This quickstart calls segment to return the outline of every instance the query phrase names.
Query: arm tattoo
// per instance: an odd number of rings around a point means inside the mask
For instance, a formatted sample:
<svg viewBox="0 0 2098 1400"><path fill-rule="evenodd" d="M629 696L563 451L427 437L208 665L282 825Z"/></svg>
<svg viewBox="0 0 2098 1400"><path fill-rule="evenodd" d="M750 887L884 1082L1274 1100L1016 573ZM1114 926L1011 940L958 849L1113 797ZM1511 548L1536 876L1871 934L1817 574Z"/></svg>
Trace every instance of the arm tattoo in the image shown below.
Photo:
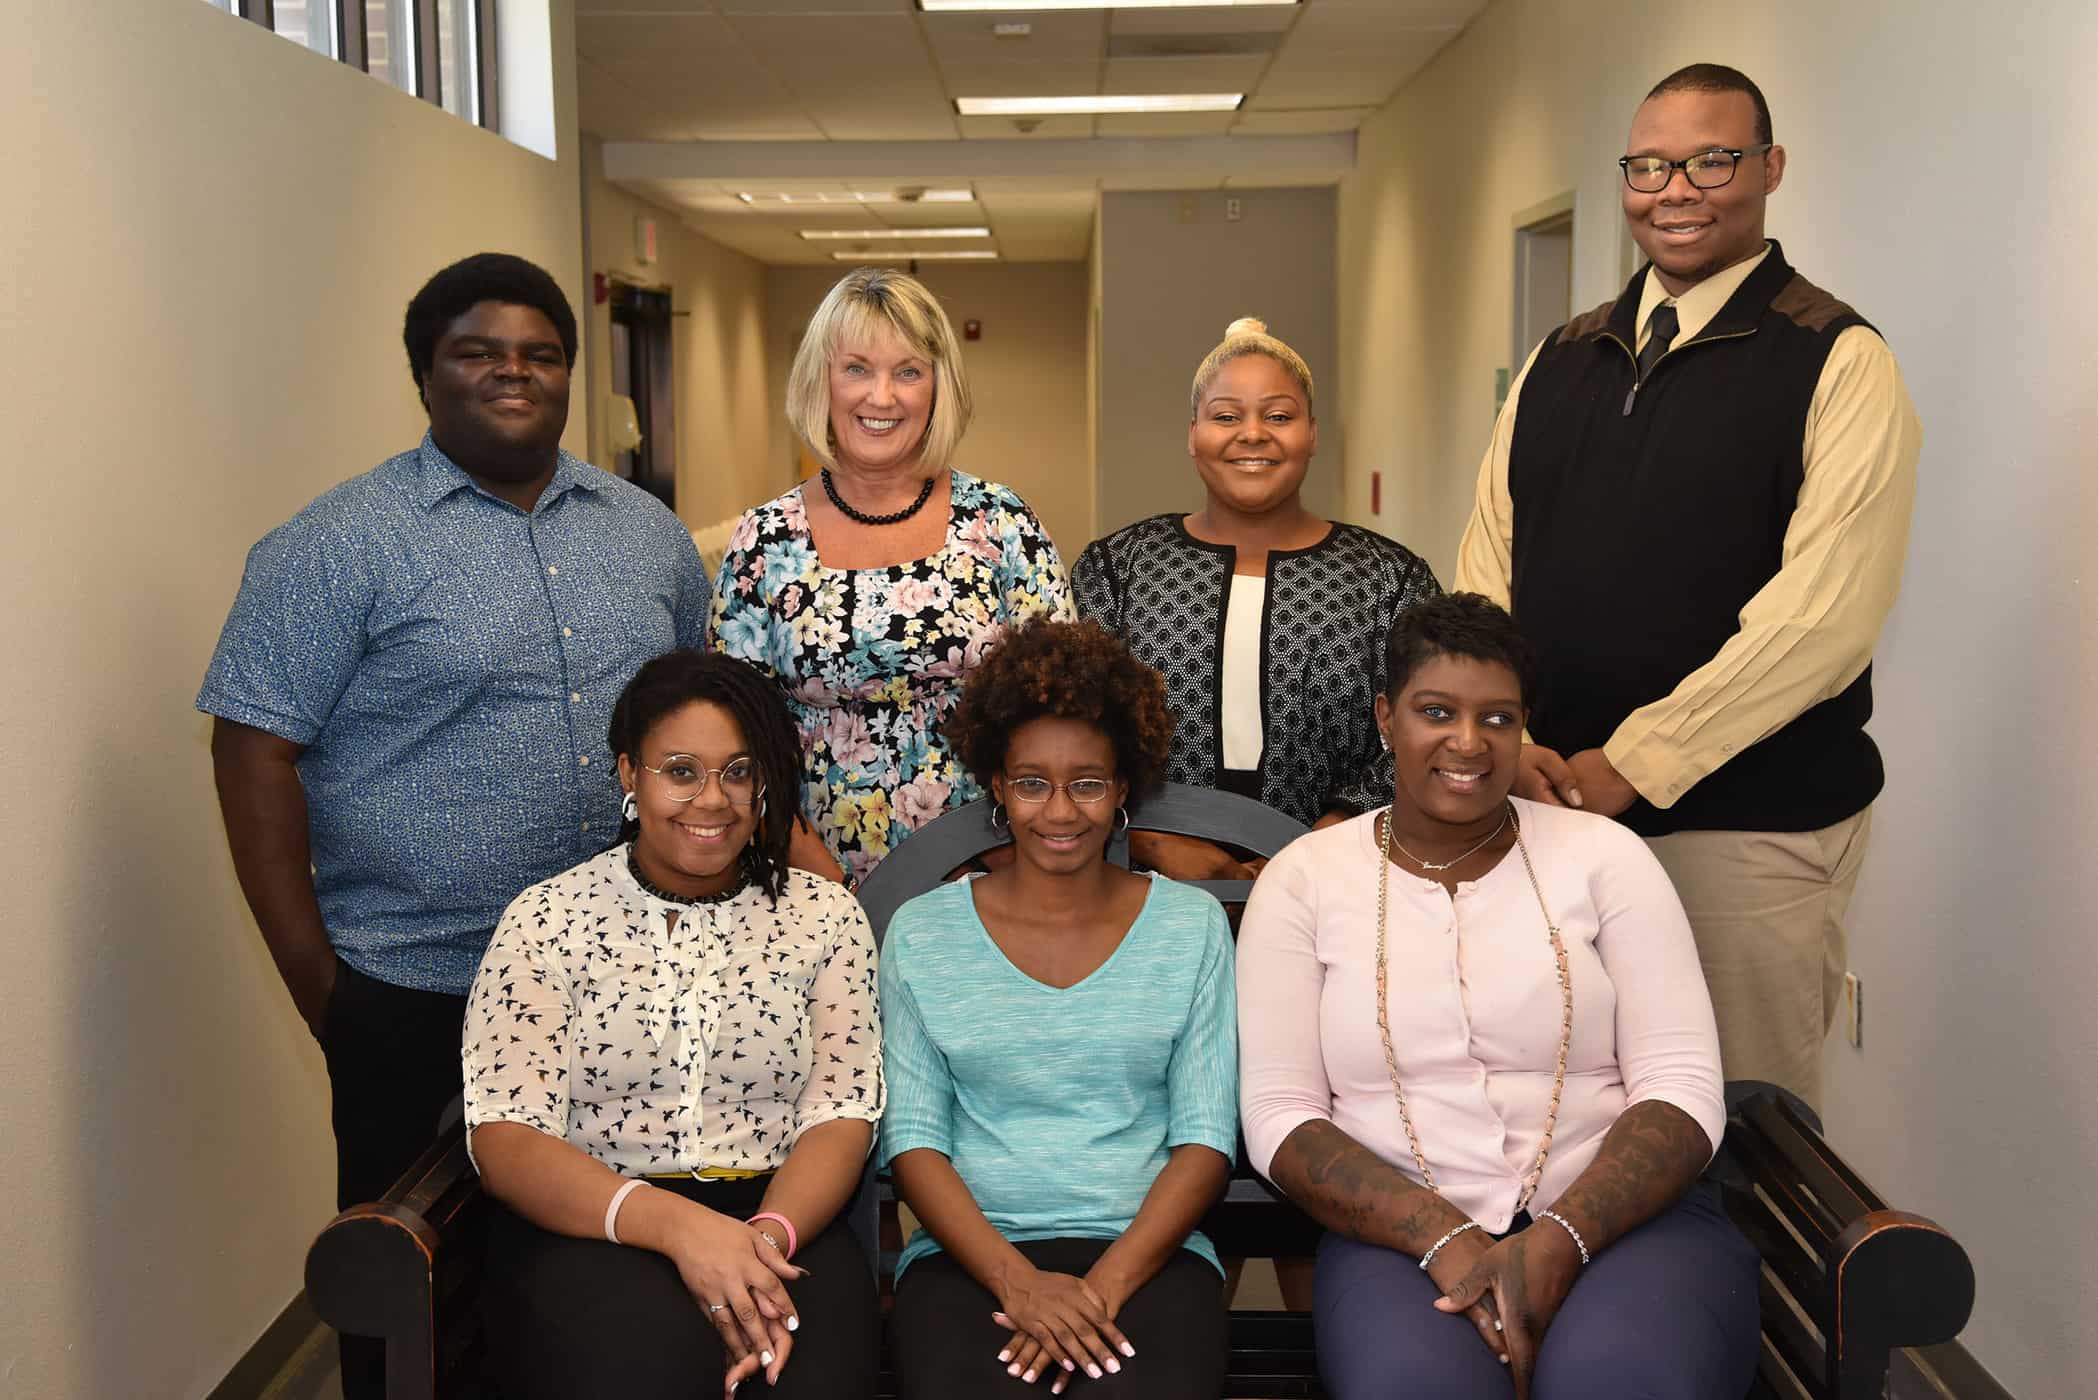
<svg viewBox="0 0 2098 1400"><path fill-rule="evenodd" d="M1712 1146L1700 1124L1672 1104L1651 1100L1636 1104L1620 1115L1607 1134L1596 1158L1553 1207L1584 1224L1584 1236L1591 1251L1598 1251L1673 1204L1693 1182L1711 1156Z"/></svg>
<svg viewBox="0 0 2098 1400"><path fill-rule="evenodd" d="M1293 1202L1324 1226L1350 1238L1399 1250L1417 1258L1447 1231L1467 1219L1459 1209L1406 1176L1327 1120L1310 1120L1291 1131L1269 1166L1271 1178Z"/></svg>

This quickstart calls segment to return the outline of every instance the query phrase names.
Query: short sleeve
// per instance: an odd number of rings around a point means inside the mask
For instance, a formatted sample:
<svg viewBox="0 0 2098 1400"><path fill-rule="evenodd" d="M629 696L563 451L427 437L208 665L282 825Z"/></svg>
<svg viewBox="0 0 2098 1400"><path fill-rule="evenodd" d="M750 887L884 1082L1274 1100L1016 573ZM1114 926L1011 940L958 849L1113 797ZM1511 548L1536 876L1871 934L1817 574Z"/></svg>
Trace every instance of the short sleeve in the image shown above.
<svg viewBox="0 0 2098 1400"><path fill-rule="evenodd" d="M1076 614L1097 621L1109 631L1122 636L1122 602L1106 540L1097 540L1088 545L1071 571L1071 588Z"/></svg>
<svg viewBox="0 0 2098 1400"><path fill-rule="evenodd" d="M893 926L880 962L879 976L888 1100L881 1127L881 1163L885 1167L904 1152L925 1148L952 1156L955 1087L949 1066L927 1032L910 979L909 933Z"/></svg>
<svg viewBox="0 0 2098 1400"><path fill-rule="evenodd" d="M811 1071L795 1103L795 1137L818 1124L843 1117L878 1123L885 1101L882 1039L875 948L870 926L860 904L841 888L824 881L819 892L827 901L834 936L809 992L809 1032L812 1049Z"/></svg>
<svg viewBox="0 0 2098 1400"><path fill-rule="evenodd" d="M752 509L741 516L724 553L711 595L709 644L714 651L748 663L777 680L780 669L772 653L773 621L765 586L764 552L760 545L761 511Z"/></svg>
<svg viewBox="0 0 2098 1400"><path fill-rule="evenodd" d="M1173 1049L1167 1070L1169 1147L1192 1144L1209 1147L1235 1161L1238 1135L1238 1042L1232 946L1227 918L1217 901L1202 894L1203 954L1193 999L1184 1028Z"/></svg>
<svg viewBox="0 0 2098 1400"><path fill-rule="evenodd" d="M198 710L268 732L301 746L313 744L356 675L367 645L366 622L376 593L367 561L335 533L301 515L273 531L250 551L241 583L196 702Z"/></svg>
<svg viewBox="0 0 2098 1400"><path fill-rule="evenodd" d="M558 1138L566 1138L569 1105L568 1084L573 997L539 929L543 922L558 930L563 921L547 918L542 893L530 889L510 903L480 964L468 997L461 1052L465 1119L471 1156L471 1129L490 1122L517 1122Z"/></svg>
<svg viewBox="0 0 2098 1400"><path fill-rule="evenodd" d="M1242 916L1237 951L1241 1107L1250 1164L1269 1177L1274 1156L1291 1132L1307 1121L1332 1119L1332 1096L1320 1044L1320 1018L1324 973L1316 943L1316 884L1311 871L1287 849L1263 870Z"/></svg>
<svg viewBox="0 0 2098 1400"><path fill-rule="evenodd" d="M677 556L677 604L674 622L678 646L685 649L705 650L711 633L711 601L712 587L696 545L690 536L680 528L677 533L681 542Z"/></svg>
<svg viewBox="0 0 2098 1400"><path fill-rule="evenodd" d="M1005 509L1001 562L1002 604L1007 624L1038 615L1065 622L1074 618L1069 579L1057 549L1033 512L1015 497Z"/></svg>

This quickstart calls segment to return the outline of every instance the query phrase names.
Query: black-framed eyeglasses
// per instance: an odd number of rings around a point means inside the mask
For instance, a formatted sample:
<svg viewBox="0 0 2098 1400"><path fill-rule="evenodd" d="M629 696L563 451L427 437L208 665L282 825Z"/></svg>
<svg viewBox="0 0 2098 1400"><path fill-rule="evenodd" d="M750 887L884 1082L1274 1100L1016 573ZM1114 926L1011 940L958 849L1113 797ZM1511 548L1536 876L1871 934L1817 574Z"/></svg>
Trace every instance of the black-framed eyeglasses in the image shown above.
<svg viewBox="0 0 2098 1400"><path fill-rule="evenodd" d="M639 765L664 780L666 797L675 802L692 802L704 792L710 779L717 779L724 798L734 806L750 806L763 794L763 785L755 762L748 758L739 758L721 768L708 768L692 755L674 754L665 758L661 766Z"/></svg>
<svg viewBox="0 0 2098 1400"><path fill-rule="evenodd" d="M1005 786L1008 799L1030 805L1046 804L1061 789L1075 804L1092 805L1108 799L1114 784L1107 778L1086 777L1059 784L1038 776L1007 778Z"/></svg>
<svg viewBox="0 0 2098 1400"><path fill-rule="evenodd" d="M1627 186L1636 192L1657 193L1666 189L1676 170L1681 169L1691 186L1701 189L1720 188L1731 182L1742 159L1748 156L1766 153L1773 148L1772 143L1762 143L1746 149L1717 148L1701 152L1680 160L1671 160L1656 156L1622 156L1618 161Z"/></svg>

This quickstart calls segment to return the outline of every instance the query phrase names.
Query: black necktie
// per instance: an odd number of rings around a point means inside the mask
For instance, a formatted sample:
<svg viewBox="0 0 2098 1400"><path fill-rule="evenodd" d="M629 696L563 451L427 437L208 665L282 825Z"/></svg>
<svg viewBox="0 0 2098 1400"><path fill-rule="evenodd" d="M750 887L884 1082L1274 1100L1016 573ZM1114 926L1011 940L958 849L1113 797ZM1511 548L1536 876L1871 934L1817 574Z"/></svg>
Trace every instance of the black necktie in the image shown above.
<svg viewBox="0 0 2098 1400"><path fill-rule="evenodd" d="M1639 378L1643 380L1648 376L1654 365L1668 350L1679 331L1678 315L1674 304L1663 304L1655 309L1649 321L1649 337L1637 360Z"/></svg>

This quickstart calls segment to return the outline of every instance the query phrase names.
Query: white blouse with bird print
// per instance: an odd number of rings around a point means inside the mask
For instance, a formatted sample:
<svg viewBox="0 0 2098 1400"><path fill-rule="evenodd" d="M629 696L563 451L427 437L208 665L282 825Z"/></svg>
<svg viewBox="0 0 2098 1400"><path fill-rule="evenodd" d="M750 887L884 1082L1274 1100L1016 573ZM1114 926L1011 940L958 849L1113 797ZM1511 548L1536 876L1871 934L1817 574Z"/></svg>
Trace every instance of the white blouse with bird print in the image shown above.
<svg viewBox="0 0 2098 1400"><path fill-rule="evenodd" d="M526 890L509 905L479 967L469 998L462 1053L466 1123L519 1122L569 1142L619 1172L634 1175L715 1168L760 1171L778 1169L802 1131L837 1118L878 1122L884 1104L874 943L864 912L843 886L791 869L777 905L754 884L717 903L674 904L645 893L628 869L628 846L622 845Z"/></svg>

